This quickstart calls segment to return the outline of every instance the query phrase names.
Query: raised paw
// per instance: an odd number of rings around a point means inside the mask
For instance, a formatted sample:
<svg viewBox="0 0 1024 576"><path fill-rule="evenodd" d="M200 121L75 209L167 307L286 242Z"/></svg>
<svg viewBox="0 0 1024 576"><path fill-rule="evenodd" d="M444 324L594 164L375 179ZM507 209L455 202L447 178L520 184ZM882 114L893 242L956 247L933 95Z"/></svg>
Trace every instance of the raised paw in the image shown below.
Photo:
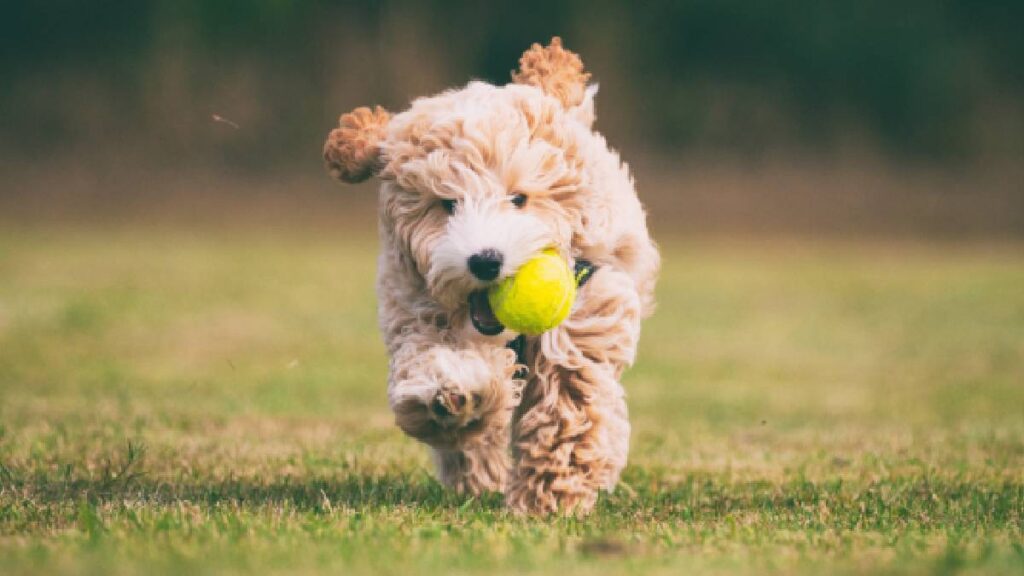
<svg viewBox="0 0 1024 576"><path fill-rule="evenodd" d="M436 447L453 447L471 445L488 429L507 427L513 411L519 400L521 383L511 378L514 360L506 355L477 349L451 349L438 347L417 355L407 364L409 372L389 392L398 425L409 434Z"/></svg>
<svg viewBox="0 0 1024 576"><path fill-rule="evenodd" d="M443 426L454 427L463 427L480 418L483 398L481 392L472 392L468 394L461 390L447 386L437 391L429 406L430 411L435 420Z"/></svg>

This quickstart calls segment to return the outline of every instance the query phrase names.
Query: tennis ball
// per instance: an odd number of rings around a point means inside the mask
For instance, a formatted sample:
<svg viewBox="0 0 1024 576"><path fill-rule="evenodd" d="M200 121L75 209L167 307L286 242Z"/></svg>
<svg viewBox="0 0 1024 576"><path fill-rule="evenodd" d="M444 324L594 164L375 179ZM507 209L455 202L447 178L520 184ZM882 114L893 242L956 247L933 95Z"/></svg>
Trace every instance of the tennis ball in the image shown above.
<svg viewBox="0 0 1024 576"><path fill-rule="evenodd" d="M488 290L488 298L493 314L502 325L515 331L529 335L538 335L558 325L567 317L575 299L576 285L574 276L566 261L553 249L547 249L523 264L516 273Z"/></svg>

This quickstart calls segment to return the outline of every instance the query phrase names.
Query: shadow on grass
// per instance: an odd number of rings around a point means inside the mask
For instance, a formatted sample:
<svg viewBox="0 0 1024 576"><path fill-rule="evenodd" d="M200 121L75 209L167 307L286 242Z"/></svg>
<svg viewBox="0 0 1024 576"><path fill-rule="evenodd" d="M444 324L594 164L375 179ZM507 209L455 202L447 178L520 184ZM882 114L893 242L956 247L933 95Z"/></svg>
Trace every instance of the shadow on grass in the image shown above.
<svg viewBox="0 0 1024 576"><path fill-rule="evenodd" d="M142 474L125 477L57 478L47 474L17 475L8 472L10 477L5 484L18 493L40 504L85 501L96 503L140 500L154 504L182 502L210 506L226 503L254 507L287 505L298 510L327 510L339 507L366 509L414 506L426 511L464 507L471 504L478 509L501 510L503 498L498 494L488 494L478 498L460 495L446 489L426 474L379 475L353 474L335 477L296 477L206 479L201 478L159 479Z"/></svg>
<svg viewBox="0 0 1024 576"><path fill-rule="evenodd" d="M931 476L895 477L867 482L789 480L780 482L732 482L716 477L693 475L665 483L641 469L630 468L625 478L627 487L600 499L595 519L631 518L633 522L679 521L701 523L733 522L741 519L792 528L893 530L898 529L1024 529L1024 483L992 478L985 480ZM0 480L8 492L43 506L60 506L78 502L103 503L141 502L158 505L185 503L213 508L224 504L259 509L285 507L304 512L330 512L340 508L368 511L411 507L422 513L469 510L504 515L502 495L489 493L478 499L452 493L424 472L375 475L346 472L335 476L212 478L197 476L172 479L151 477L128 468L102 472L89 477L62 476L49 470L20 470L0 466Z"/></svg>
<svg viewBox="0 0 1024 576"><path fill-rule="evenodd" d="M598 517L628 516L640 521L668 520L702 522L761 517L784 525L875 529L944 527L1024 529L1024 483L1004 477L938 474L929 472L861 481L836 479L814 482L798 477L784 480L736 482L718 476L694 474L667 481L660 474L641 468L627 468L622 489L599 500ZM145 448L129 441L124 452L90 469L68 463L21 467L0 462L0 493L38 506L58 506L79 502L98 504L138 501L156 505L182 503L213 507L225 504L259 509L286 506L299 511L333 511L338 507L359 510L414 508L421 512L449 510L503 511L503 497L497 493L474 498L448 491L425 472L371 474L340 470L337 475L205 477L194 473L173 478L150 475L144 470Z"/></svg>
<svg viewBox="0 0 1024 576"><path fill-rule="evenodd" d="M331 475L276 476L206 477L195 473L173 477L152 475L144 469L146 450L143 445L129 441L124 451L115 453L90 468L82 466L81 462L50 463L46 466L18 466L0 461L0 487L6 492L42 505L87 501L91 503L114 502L134 500L155 504L182 502L213 506L226 503L253 507L287 505L299 510L328 510L338 507L364 509L415 506L424 510L461 507L472 505L478 509L502 509L501 494L486 494L480 497L460 495L446 489L425 472L382 474L355 473L343 470Z"/></svg>

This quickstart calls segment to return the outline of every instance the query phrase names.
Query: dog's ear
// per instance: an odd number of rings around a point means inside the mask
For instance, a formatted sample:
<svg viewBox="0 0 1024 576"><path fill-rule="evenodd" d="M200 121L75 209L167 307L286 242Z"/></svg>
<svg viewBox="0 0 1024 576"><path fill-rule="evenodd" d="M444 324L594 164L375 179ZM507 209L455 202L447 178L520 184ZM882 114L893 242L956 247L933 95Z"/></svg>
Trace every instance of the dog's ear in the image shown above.
<svg viewBox="0 0 1024 576"><path fill-rule="evenodd" d="M539 87L546 93L559 99L566 108L574 108L583 103L586 97L586 85L591 75L584 71L583 63L578 55L563 48L561 38L555 36L546 48L536 43L524 53L519 62L519 70L512 73L512 78L515 83Z"/></svg>
<svg viewBox="0 0 1024 576"><path fill-rule="evenodd" d="M378 105L373 109L361 107L342 115L339 120L339 127L330 132L324 146L323 153L329 173L334 177L345 182L354 183L362 182L380 170L382 163L379 144L384 135L390 114Z"/></svg>

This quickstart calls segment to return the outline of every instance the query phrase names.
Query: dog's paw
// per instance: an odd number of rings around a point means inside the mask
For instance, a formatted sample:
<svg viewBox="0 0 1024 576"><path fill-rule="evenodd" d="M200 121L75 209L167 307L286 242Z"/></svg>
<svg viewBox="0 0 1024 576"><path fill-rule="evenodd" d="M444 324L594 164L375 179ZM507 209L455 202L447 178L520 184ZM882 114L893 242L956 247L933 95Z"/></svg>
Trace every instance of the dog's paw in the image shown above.
<svg viewBox="0 0 1024 576"><path fill-rule="evenodd" d="M409 434L432 445L442 447L463 446L471 443L486 432L507 427L520 398L522 382L513 378L515 354L502 348L497 352L484 348L455 349L438 347L417 354L399 357L400 379L389 391L392 407L395 412L398 425Z"/></svg>
<svg viewBox="0 0 1024 576"><path fill-rule="evenodd" d="M429 405L429 410L433 418L441 425L447 427L463 427L480 418L483 401L483 391L466 391L456 382L446 382L440 386Z"/></svg>

